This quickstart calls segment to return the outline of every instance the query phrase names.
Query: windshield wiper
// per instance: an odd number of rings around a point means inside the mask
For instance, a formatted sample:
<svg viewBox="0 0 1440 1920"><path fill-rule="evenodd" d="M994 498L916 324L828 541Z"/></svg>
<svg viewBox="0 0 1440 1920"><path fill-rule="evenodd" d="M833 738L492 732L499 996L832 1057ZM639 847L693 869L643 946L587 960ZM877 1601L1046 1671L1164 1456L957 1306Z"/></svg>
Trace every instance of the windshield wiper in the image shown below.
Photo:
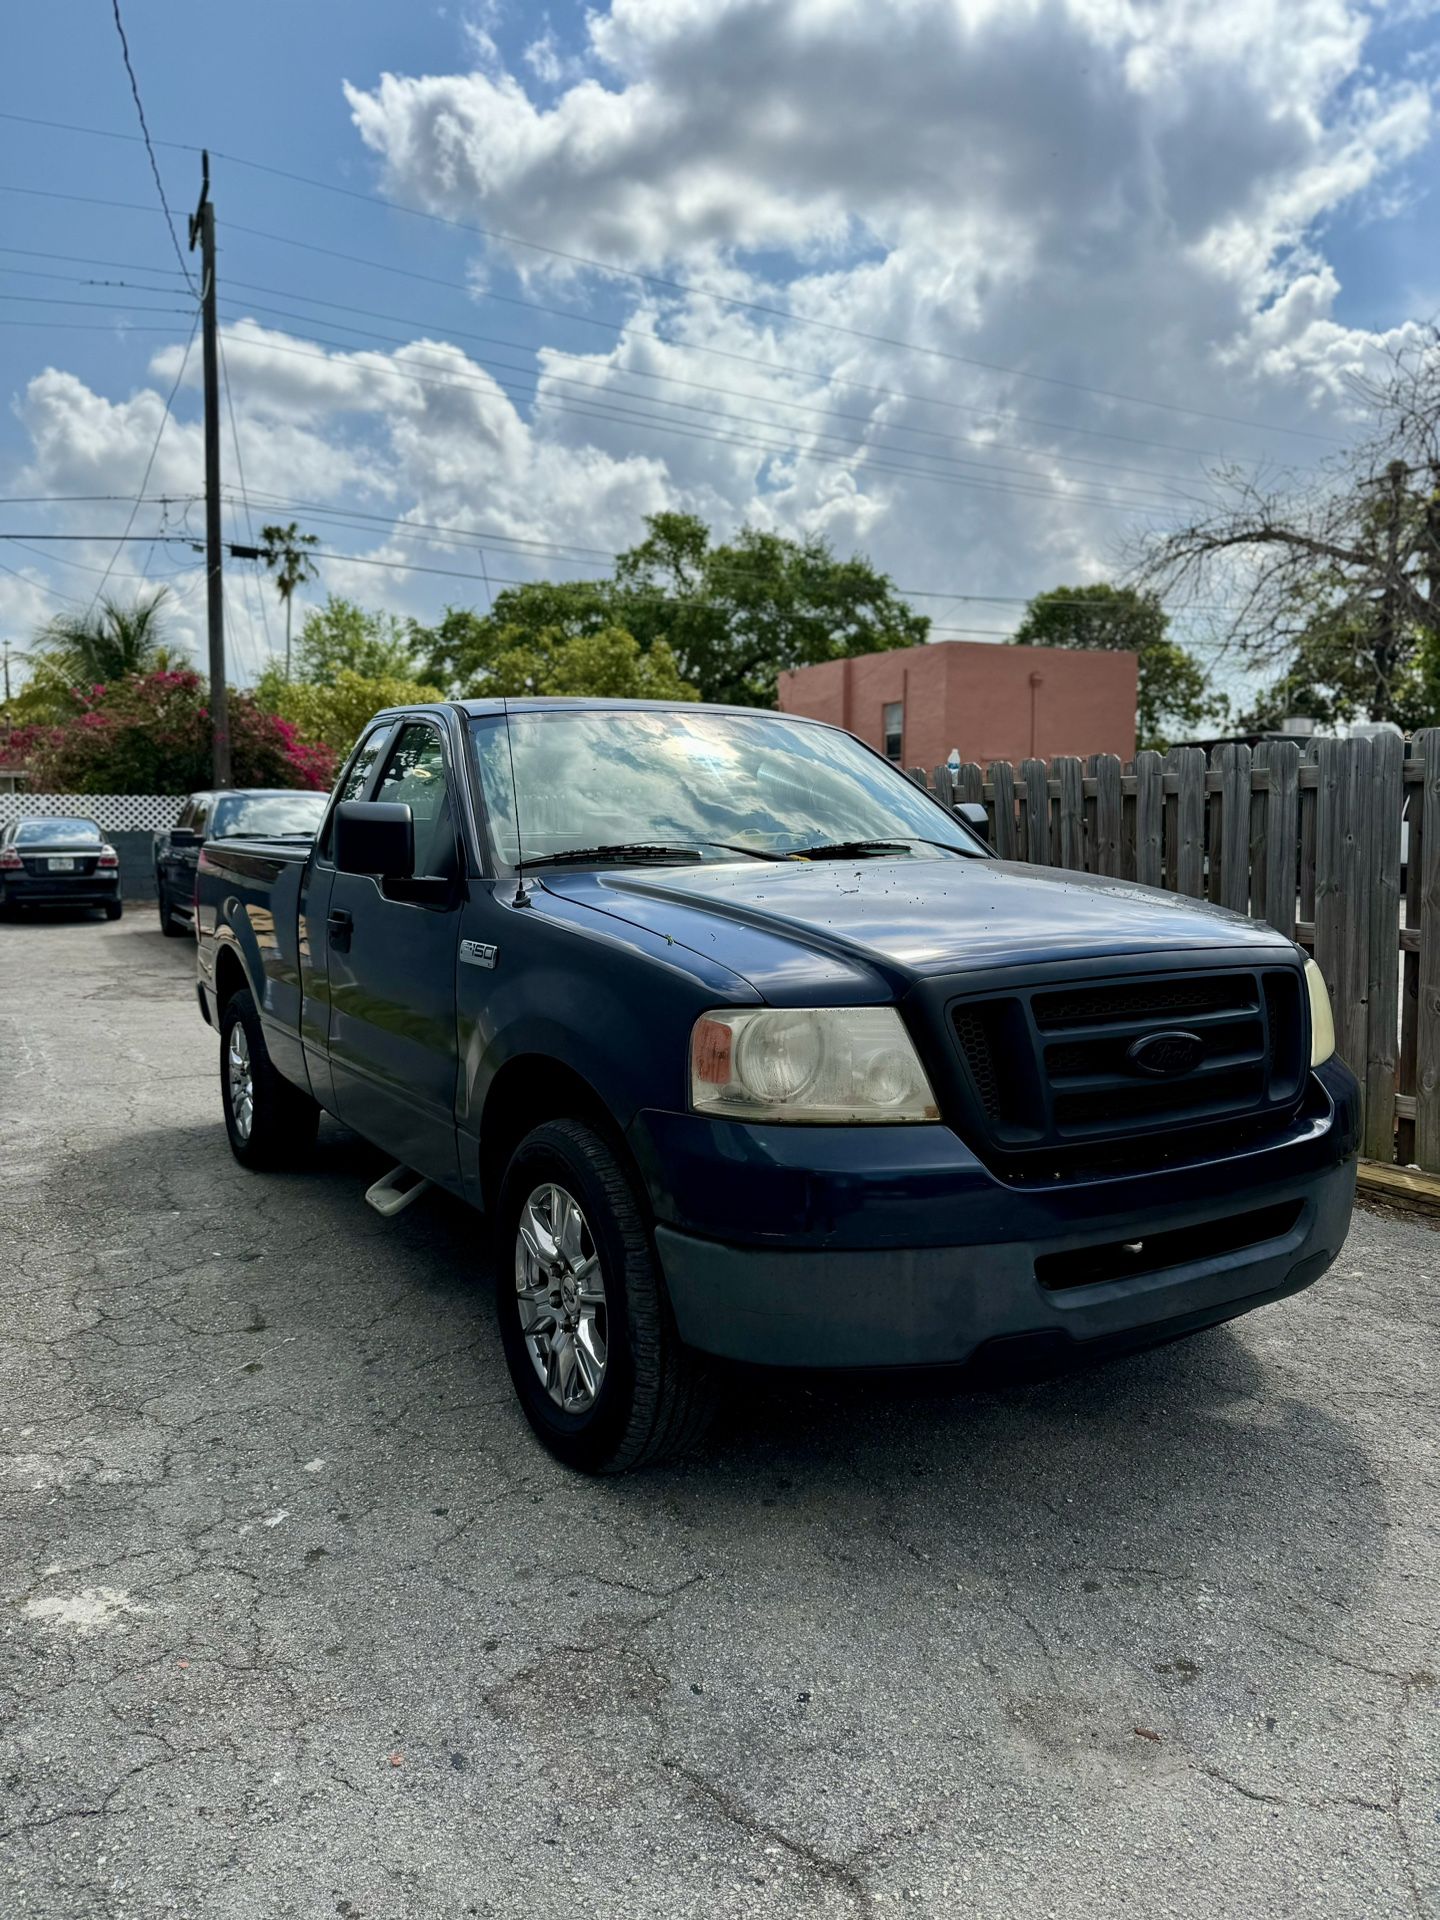
<svg viewBox="0 0 1440 1920"><path fill-rule="evenodd" d="M523 864L526 869L569 863L620 861L653 861L673 864L679 861L701 861L702 855L696 847L646 843L620 843L569 849L525 858Z"/></svg>
<svg viewBox="0 0 1440 1920"><path fill-rule="evenodd" d="M844 858L859 857L890 852L905 852L913 843L938 847L946 851L965 854L967 849L950 843L927 839L920 836L908 836L900 839L857 839L786 850L784 857L794 859Z"/></svg>

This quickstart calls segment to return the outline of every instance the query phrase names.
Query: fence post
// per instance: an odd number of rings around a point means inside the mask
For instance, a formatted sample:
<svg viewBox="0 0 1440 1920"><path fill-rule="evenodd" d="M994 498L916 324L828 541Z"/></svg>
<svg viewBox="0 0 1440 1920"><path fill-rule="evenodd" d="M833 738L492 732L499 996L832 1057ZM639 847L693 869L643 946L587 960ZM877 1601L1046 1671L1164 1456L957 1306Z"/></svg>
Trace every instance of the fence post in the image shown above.
<svg viewBox="0 0 1440 1920"><path fill-rule="evenodd" d="M1400 1013L1400 1048L1397 1079L1399 1094L1414 1100L1417 1090L1418 1017L1419 998L1419 942L1421 919L1420 878L1424 865L1423 814L1423 785L1412 781L1403 782L1405 835L1403 927L1414 942L1403 949ZM1401 1166L1416 1162L1416 1123L1413 1114L1397 1119L1396 1157ZM1405 770L1423 773L1427 749L1434 745L1430 732L1422 730L1407 740Z"/></svg>
<svg viewBox="0 0 1440 1920"><path fill-rule="evenodd" d="M1094 768L1096 787L1095 834L1096 842L1091 869L1107 876L1119 877L1123 872L1122 840L1124 816L1122 761L1114 754L1102 754L1095 757Z"/></svg>
<svg viewBox="0 0 1440 1920"><path fill-rule="evenodd" d="M1416 1010L1415 1160L1424 1171L1440 1171L1440 730L1430 728L1421 736L1424 771L1421 807L1421 869L1418 880L1420 924ZM1411 863L1417 855L1412 845Z"/></svg>
<svg viewBox="0 0 1440 1920"><path fill-rule="evenodd" d="M1083 762L1076 756L1057 757L1053 764L1059 787L1058 824L1058 865L1066 869L1084 871L1086 866Z"/></svg>
<svg viewBox="0 0 1440 1920"><path fill-rule="evenodd" d="M1174 748L1166 755L1165 770L1176 774L1178 785L1173 806L1167 805L1167 852L1168 886L1172 890L1196 899L1204 896L1204 823L1206 766L1205 755L1198 749Z"/></svg>
<svg viewBox="0 0 1440 1920"><path fill-rule="evenodd" d="M1269 771L1269 792L1256 795L1252 816L1252 916L1262 918L1286 938L1294 938L1298 873L1297 865L1299 746L1292 740L1263 741L1254 751L1251 765Z"/></svg>
<svg viewBox="0 0 1440 1920"><path fill-rule="evenodd" d="M1031 864L1051 865L1051 809L1046 761L1028 757L1022 764L1021 775L1024 785L1022 816L1024 831L1023 857Z"/></svg>
<svg viewBox="0 0 1440 1920"><path fill-rule="evenodd" d="M931 788L935 797L947 808L952 807L955 797L953 779L947 763L942 763L933 768L931 775Z"/></svg>
<svg viewBox="0 0 1440 1920"><path fill-rule="evenodd" d="M1367 933L1367 1049L1365 1065L1366 1115L1363 1150L1368 1158L1390 1162L1394 1158L1399 964L1397 956L1399 912L1400 823L1403 800L1403 740L1396 734L1383 734L1372 739L1369 795L1371 838L1360 857L1369 874L1371 894Z"/></svg>
<svg viewBox="0 0 1440 1920"><path fill-rule="evenodd" d="M992 846L999 857L1012 861L1018 857L1014 770L1008 761L998 761L990 764L989 775L993 795L992 808Z"/></svg>
<svg viewBox="0 0 1440 1920"><path fill-rule="evenodd" d="M906 770L909 778L923 790L928 791L929 787L927 776L923 767L915 766Z"/></svg>
<svg viewBox="0 0 1440 1920"><path fill-rule="evenodd" d="M1322 739L1318 744L1319 781L1316 813L1315 956L1329 988L1335 1021L1338 1053L1364 1086L1367 1043L1366 990L1368 984L1369 878L1367 863L1372 838L1368 829L1369 741ZM1358 831L1361 809L1365 809L1366 830Z"/></svg>
<svg viewBox="0 0 1440 1920"><path fill-rule="evenodd" d="M1248 912L1250 895L1251 749L1245 744L1230 744L1216 749L1215 760L1221 781L1218 823L1213 822L1210 850L1213 882L1211 896L1224 906L1240 913ZM1215 873L1217 855L1220 869Z"/></svg>
<svg viewBox="0 0 1440 1920"><path fill-rule="evenodd" d="M1164 798L1163 789L1163 764L1160 755L1151 749L1137 753L1135 760L1135 878L1140 884L1158 888L1162 884Z"/></svg>
<svg viewBox="0 0 1440 1920"><path fill-rule="evenodd" d="M1317 844L1318 786L1299 788L1298 808L1300 849L1299 920L1314 925L1316 918L1317 883L1316 877ZM1304 748L1301 767L1314 767L1319 770L1319 745L1313 741Z"/></svg>

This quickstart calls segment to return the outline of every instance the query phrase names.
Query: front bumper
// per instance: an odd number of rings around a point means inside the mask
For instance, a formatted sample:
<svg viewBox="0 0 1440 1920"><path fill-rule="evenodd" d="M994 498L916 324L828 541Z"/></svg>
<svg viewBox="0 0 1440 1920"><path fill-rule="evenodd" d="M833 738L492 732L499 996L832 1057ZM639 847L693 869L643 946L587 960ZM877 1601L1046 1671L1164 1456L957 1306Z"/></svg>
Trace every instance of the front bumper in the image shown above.
<svg viewBox="0 0 1440 1920"><path fill-rule="evenodd" d="M1056 1356L1155 1342L1229 1318L1309 1285L1331 1264L1345 1241L1354 1196L1357 1095L1353 1076L1333 1061L1312 1078L1312 1099L1287 1131L1222 1158L1025 1190L1000 1181L947 1129L744 1129L702 1181L703 1139L692 1116L642 1115L634 1139L657 1212L656 1242L679 1332L688 1345L727 1358L787 1367L960 1366L999 1346L1034 1345ZM1257 1214L1257 1237L1219 1252L1205 1248L1223 1222ZM1138 1272L1120 1245L1165 1235L1162 1264ZM1071 1253L1084 1282L1046 1286L1038 1274ZM749 1204L739 1204L739 1168L744 1167ZM1084 1265L1085 1249L1107 1249L1094 1264ZM843 1166L847 1152L869 1162Z"/></svg>

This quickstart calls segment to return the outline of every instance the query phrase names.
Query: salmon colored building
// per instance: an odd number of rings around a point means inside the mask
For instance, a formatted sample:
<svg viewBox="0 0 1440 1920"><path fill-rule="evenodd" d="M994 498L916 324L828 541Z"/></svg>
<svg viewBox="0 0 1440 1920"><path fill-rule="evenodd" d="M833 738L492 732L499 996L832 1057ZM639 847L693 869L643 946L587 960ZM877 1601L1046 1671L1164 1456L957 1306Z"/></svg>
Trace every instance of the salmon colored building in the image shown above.
<svg viewBox="0 0 1440 1920"><path fill-rule="evenodd" d="M1132 652L1019 647L955 641L853 657L779 673L779 709L839 724L904 767L934 768L957 747L962 760L980 762L1108 753L1131 759L1135 750L1137 659Z"/></svg>

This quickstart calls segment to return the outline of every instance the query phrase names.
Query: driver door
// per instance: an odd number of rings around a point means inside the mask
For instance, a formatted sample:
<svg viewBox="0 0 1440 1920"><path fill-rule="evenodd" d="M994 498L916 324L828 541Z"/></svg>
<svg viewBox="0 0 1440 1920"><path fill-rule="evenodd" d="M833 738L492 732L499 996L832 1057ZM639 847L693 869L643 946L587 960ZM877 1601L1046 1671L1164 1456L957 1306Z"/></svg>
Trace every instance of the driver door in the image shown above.
<svg viewBox="0 0 1440 1920"><path fill-rule="evenodd" d="M422 904L388 897L380 877L334 871L326 917L329 1013L328 1048L337 1116L345 1124L421 1173L453 1187L458 1179L455 1108L457 1077L456 982L460 914L465 895L454 791L455 775L443 729L432 720L412 719L399 726L371 799L409 804L414 822L416 875L449 879L453 883L445 904Z"/></svg>

